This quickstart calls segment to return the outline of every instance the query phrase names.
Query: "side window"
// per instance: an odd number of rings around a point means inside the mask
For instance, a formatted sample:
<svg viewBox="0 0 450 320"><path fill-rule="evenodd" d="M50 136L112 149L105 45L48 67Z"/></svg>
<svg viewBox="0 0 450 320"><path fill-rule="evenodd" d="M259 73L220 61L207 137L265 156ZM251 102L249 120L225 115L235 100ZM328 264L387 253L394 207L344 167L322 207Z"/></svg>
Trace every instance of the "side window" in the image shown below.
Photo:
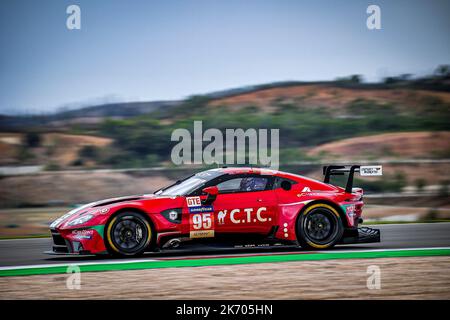
<svg viewBox="0 0 450 320"><path fill-rule="evenodd" d="M290 182L292 185L297 184L297 182L293 180L290 179L277 177L275 180L273 187L274 190L280 188L281 188L281 183L284 181Z"/></svg>
<svg viewBox="0 0 450 320"><path fill-rule="evenodd" d="M268 180L266 177L247 177L242 179L241 184L241 190L242 192L249 191L262 191L266 189L266 187Z"/></svg>
<svg viewBox="0 0 450 320"><path fill-rule="evenodd" d="M217 185L220 193L241 192L261 191L265 190L268 182L268 178L264 177L243 177L239 178L236 178L225 181L218 184Z"/></svg>
<svg viewBox="0 0 450 320"><path fill-rule="evenodd" d="M218 184L217 185L218 188L220 193L233 192L239 192L240 190L240 186L242 179L243 178L235 178L220 183Z"/></svg>

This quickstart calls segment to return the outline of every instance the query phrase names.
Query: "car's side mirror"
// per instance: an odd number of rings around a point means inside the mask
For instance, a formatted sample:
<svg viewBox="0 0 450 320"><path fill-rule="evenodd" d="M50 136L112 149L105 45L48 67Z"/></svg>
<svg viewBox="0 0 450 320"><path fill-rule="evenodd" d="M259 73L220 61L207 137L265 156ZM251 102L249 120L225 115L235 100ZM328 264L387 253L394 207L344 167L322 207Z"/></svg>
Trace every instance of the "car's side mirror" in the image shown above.
<svg viewBox="0 0 450 320"><path fill-rule="evenodd" d="M204 201L203 199L203 204L208 205L212 204L216 199L217 195L219 194L219 190L217 186L211 186L203 189L202 188L202 192L207 194L207 197Z"/></svg>
<svg viewBox="0 0 450 320"><path fill-rule="evenodd" d="M282 181L280 185L283 190L288 191L292 189L292 185L289 181L283 180L285 181Z"/></svg>
<svg viewBox="0 0 450 320"><path fill-rule="evenodd" d="M203 192L209 195L217 195L219 192L219 190L217 186L209 186L211 187L207 187L203 189L202 188L202 192Z"/></svg>

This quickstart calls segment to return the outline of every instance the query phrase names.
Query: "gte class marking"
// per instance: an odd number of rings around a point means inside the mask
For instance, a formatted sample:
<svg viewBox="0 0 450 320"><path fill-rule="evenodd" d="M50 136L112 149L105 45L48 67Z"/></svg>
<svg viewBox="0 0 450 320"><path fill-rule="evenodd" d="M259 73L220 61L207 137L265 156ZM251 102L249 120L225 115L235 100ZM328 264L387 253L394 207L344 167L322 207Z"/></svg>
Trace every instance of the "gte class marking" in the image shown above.
<svg viewBox="0 0 450 320"><path fill-rule="evenodd" d="M261 207L256 209L256 213L254 213L255 209L253 208L246 208L241 211L241 209L232 209L229 213L230 221L234 224L246 223L257 222L262 222L262 223L273 220L270 217L266 218L261 215L262 213L267 211L267 207ZM228 210L223 210L218 212L218 218L219 224L223 224L228 213ZM235 215L240 213L243 211L246 215L245 219L240 220L236 219Z"/></svg>
<svg viewBox="0 0 450 320"><path fill-rule="evenodd" d="M196 207L201 206L201 198L198 196L194 197L188 197L186 198L187 206L190 207Z"/></svg>

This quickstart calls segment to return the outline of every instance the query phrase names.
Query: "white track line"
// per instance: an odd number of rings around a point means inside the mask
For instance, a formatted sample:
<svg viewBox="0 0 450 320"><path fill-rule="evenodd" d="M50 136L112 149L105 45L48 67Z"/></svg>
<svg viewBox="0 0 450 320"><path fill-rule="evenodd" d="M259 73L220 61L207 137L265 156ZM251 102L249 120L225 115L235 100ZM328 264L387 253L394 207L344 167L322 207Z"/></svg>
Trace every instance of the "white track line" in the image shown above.
<svg viewBox="0 0 450 320"><path fill-rule="evenodd" d="M42 268L57 267L76 266L95 265L99 265L114 264L112 265L121 264L131 263L150 262L155 262L160 260L148 259L143 259L141 260L127 260L121 261L111 260L99 262L90 262L74 263L52 264L31 265L15 266L0 267L0 270L10 270L21 269Z"/></svg>
<svg viewBox="0 0 450 320"><path fill-rule="evenodd" d="M112 264L112 265L132 263L153 262L162 262L168 260L146 259L141 259L139 260L131 260L119 261L111 260L99 262L68 263L62 264L50 264L34 265L14 266L0 267L0 271L5 270L30 269L35 268L67 267L68 266L101 265ZM384 252L401 251L424 250L433 250L450 249L450 247L429 247L427 248L410 248L388 249L357 250L338 250L318 252L313 252L313 254L318 253L334 254L337 253L353 253L376 252ZM298 254L304 254L300 250ZM225 254L224 257L228 257Z"/></svg>
<svg viewBox="0 0 450 320"><path fill-rule="evenodd" d="M450 249L450 247L418 247L414 248L399 248L381 249L361 250L341 250L318 252L316 253L337 253L342 252L347 253L368 252L377 252L398 251L402 251L423 250L435 250Z"/></svg>

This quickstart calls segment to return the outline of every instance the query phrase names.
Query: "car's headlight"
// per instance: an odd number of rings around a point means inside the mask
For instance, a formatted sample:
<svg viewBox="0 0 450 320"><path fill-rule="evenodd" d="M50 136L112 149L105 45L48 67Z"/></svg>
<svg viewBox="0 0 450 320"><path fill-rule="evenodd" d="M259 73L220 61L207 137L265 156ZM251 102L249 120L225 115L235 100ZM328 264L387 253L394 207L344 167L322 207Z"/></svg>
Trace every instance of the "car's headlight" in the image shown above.
<svg viewBox="0 0 450 320"><path fill-rule="evenodd" d="M77 213L72 211L70 212L65 214L51 223L50 228L54 228L58 226L58 225L66 219L70 217L71 215Z"/></svg>
<svg viewBox="0 0 450 320"><path fill-rule="evenodd" d="M50 228L55 228L62 222L71 216L79 212L84 209L89 207L92 206L92 203L88 203L80 207L73 209L59 218L55 220L55 221L51 223Z"/></svg>
<svg viewBox="0 0 450 320"><path fill-rule="evenodd" d="M71 226L82 224L90 220L95 216L91 214L87 214L69 222L68 225Z"/></svg>

